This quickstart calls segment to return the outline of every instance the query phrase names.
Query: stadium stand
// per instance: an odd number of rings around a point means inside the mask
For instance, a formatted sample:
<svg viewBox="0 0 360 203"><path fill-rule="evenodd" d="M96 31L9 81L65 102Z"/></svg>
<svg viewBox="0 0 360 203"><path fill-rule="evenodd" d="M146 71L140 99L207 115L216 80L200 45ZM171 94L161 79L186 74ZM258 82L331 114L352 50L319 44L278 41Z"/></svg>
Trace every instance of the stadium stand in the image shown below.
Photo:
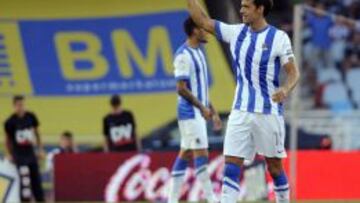
<svg viewBox="0 0 360 203"><path fill-rule="evenodd" d="M360 84L360 79L359 81L360 75L360 68L356 68L358 69L352 69L347 72L347 77L346 75L347 80L347 84L351 91L352 95L352 96L358 108L359 106L360 108L360 88L359 90Z"/></svg>
<svg viewBox="0 0 360 203"><path fill-rule="evenodd" d="M305 63L304 66L309 68L304 75L305 75L304 84L306 90L311 91L305 93L308 98L314 98L314 108L322 108L324 106L315 101L320 97L320 100L328 104L327 108L334 109L347 109L358 108L358 105L354 105L352 97L357 95L354 91L354 86L349 85L347 78L356 73L353 69L359 68L359 33L355 30L337 21L334 16L328 16L326 21L329 21L330 27L323 26L321 32L328 34L327 38L332 40L325 45L329 46L330 54L325 60L328 60L321 63L322 56L321 58L317 57L312 50L314 46L312 38L314 34L312 26L305 22L306 27L303 31L304 41L303 46ZM358 1L350 1L307 1L308 5L312 6L316 6L327 10L334 14L346 16L355 19L359 19L360 7ZM318 90L314 90L312 85L316 82ZM337 90L339 94L331 92ZM320 42L326 43L326 42L320 39ZM313 77L314 71L316 76L317 77ZM315 36L316 40L320 37ZM313 80L313 83L307 82ZM311 94L315 91L315 95ZM350 92L354 92L352 96Z"/></svg>

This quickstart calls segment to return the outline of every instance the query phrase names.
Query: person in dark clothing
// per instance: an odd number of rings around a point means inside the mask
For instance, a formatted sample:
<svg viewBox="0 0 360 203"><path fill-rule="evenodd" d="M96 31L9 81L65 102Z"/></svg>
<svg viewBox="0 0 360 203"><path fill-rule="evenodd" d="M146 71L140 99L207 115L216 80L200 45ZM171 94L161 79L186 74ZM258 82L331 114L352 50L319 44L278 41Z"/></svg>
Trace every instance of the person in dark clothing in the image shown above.
<svg viewBox="0 0 360 203"><path fill-rule="evenodd" d="M122 109L121 104L121 97L117 95L113 95L110 100L110 103L112 110L109 114L107 114L103 120L103 133L105 137L105 151L110 152L136 151L140 151L140 144L137 138L136 129L136 123L132 112Z"/></svg>
<svg viewBox="0 0 360 203"><path fill-rule="evenodd" d="M40 202L44 201L44 193L41 184L41 177L38 162L38 157L44 159L45 155L38 128L39 126L39 122L35 114L26 110L23 96L16 96L13 98L14 112L5 122L4 126L6 137L5 136L6 150L6 157L17 166L21 184L20 195L22 202L29 202L33 199Z"/></svg>

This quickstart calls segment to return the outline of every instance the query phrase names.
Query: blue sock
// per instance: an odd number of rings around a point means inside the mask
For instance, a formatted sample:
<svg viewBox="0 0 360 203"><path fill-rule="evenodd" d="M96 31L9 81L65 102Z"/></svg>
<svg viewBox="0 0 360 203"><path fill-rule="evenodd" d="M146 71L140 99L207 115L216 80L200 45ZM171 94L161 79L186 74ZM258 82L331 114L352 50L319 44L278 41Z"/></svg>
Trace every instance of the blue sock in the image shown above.
<svg viewBox="0 0 360 203"><path fill-rule="evenodd" d="M183 182L186 169L188 165L188 161L179 157L177 157L177 158L173 165L172 172L172 176L170 184L169 194L168 199L168 203L178 203L180 197L181 189Z"/></svg>
<svg viewBox="0 0 360 203"><path fill-rule="evenodd" d="M188 161L179 157L177 157L176 160L173 165L172 172L172 176L181 176L185 174L187 166L188 166Z"/></svg>
<svg viewBox="0 0 360 203"><path fill-rule="evenodd" d="M275 188L279 188L279 190L283 190L287 189L287 191L289 187L288 182L286 175L284 171L282 171L278 176L274 177L273 178L274 183L275 187Z"/></svg>
<svg viewBox="0 0 360 203"><path fill-rule="evenodd" d="M196 169L196 175L197 179L201 182L204 194L208 202L213 203L211 202L216 202L215 197L215 195L213 191L213 186L207 169L208 163L208 157L206 156L199 156L201 157L196 157L194 160L194 165Z"/></svg>
<svg viewBox="0 0 360 203"><path fill-rule="evenodd" d="M239 177L241 172L241 168L237 165L232 163L225 163L224 176L222 189L221 198L221 203L236 203L238 200L239 193L240 189L239 184Z"/></svg>
<svg viewBox="0 0 360 203"><path fill-rule="evenodd" d="M226 163L225 166L224 173L224 177L223 184L235 190L239 191L239 178L241 171L240 167L238 165L231 163Z"/></svg>
<svg viewBox="0 0 360 203"><path fill-rule="evenodd" d="M194 161L194 165L196 169L196 174L200 174L202 172L207 169L208 159L208 157L204 156L200 156L202 157L196 157Z"/></svg>
<svg viewBox="0 0 360 203"><path fill-rule="evenodd" d="M284 171L282 171L278 176L274 177L273 176L274 186L275 184L274 188L276 200L276 203L289 203L290 201L290 197L289 186L288 181L286 175Z"/></svg>

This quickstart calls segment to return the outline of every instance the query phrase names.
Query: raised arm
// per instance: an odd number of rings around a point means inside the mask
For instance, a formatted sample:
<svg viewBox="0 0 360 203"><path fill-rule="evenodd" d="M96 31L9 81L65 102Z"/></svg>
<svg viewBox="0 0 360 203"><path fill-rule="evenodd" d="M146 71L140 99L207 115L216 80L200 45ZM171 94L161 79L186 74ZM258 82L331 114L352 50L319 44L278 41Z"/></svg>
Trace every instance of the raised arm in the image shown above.
<svg viewBox="0 0 360 203"><path fill-rule="evenodd" d="M356 21L352 19L347 18L343 16L337 16L336 19L337 22L340 23L344 24L352 29L354 29L358 31L359 33L360 29L360 22L358 21Z"/></svg>
<svg viewBox="0 0 360 203"><path fill-rule="evenodd" d="M200 27L204 29L210 33L215 34L215 21L207 16L205 11L204 10L200 5L198 1L199 0L187 0L188 4L189 11L192 18L196 24Z"/></svg>

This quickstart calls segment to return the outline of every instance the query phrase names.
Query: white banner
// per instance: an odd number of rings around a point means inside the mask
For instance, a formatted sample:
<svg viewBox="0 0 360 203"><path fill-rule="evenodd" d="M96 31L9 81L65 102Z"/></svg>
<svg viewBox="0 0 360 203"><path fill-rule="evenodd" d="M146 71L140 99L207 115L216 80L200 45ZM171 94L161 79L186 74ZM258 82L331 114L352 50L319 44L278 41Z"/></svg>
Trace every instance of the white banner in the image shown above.
<svg viewBox="0 0 360 203"><path fill-rule="evenodd" d="M1 159L0 160L0 198L1 202L8 203L16 203L20 202L19 192L20 188L20 184L18 175L17 170L15 165L7 160Z"/></svg>

